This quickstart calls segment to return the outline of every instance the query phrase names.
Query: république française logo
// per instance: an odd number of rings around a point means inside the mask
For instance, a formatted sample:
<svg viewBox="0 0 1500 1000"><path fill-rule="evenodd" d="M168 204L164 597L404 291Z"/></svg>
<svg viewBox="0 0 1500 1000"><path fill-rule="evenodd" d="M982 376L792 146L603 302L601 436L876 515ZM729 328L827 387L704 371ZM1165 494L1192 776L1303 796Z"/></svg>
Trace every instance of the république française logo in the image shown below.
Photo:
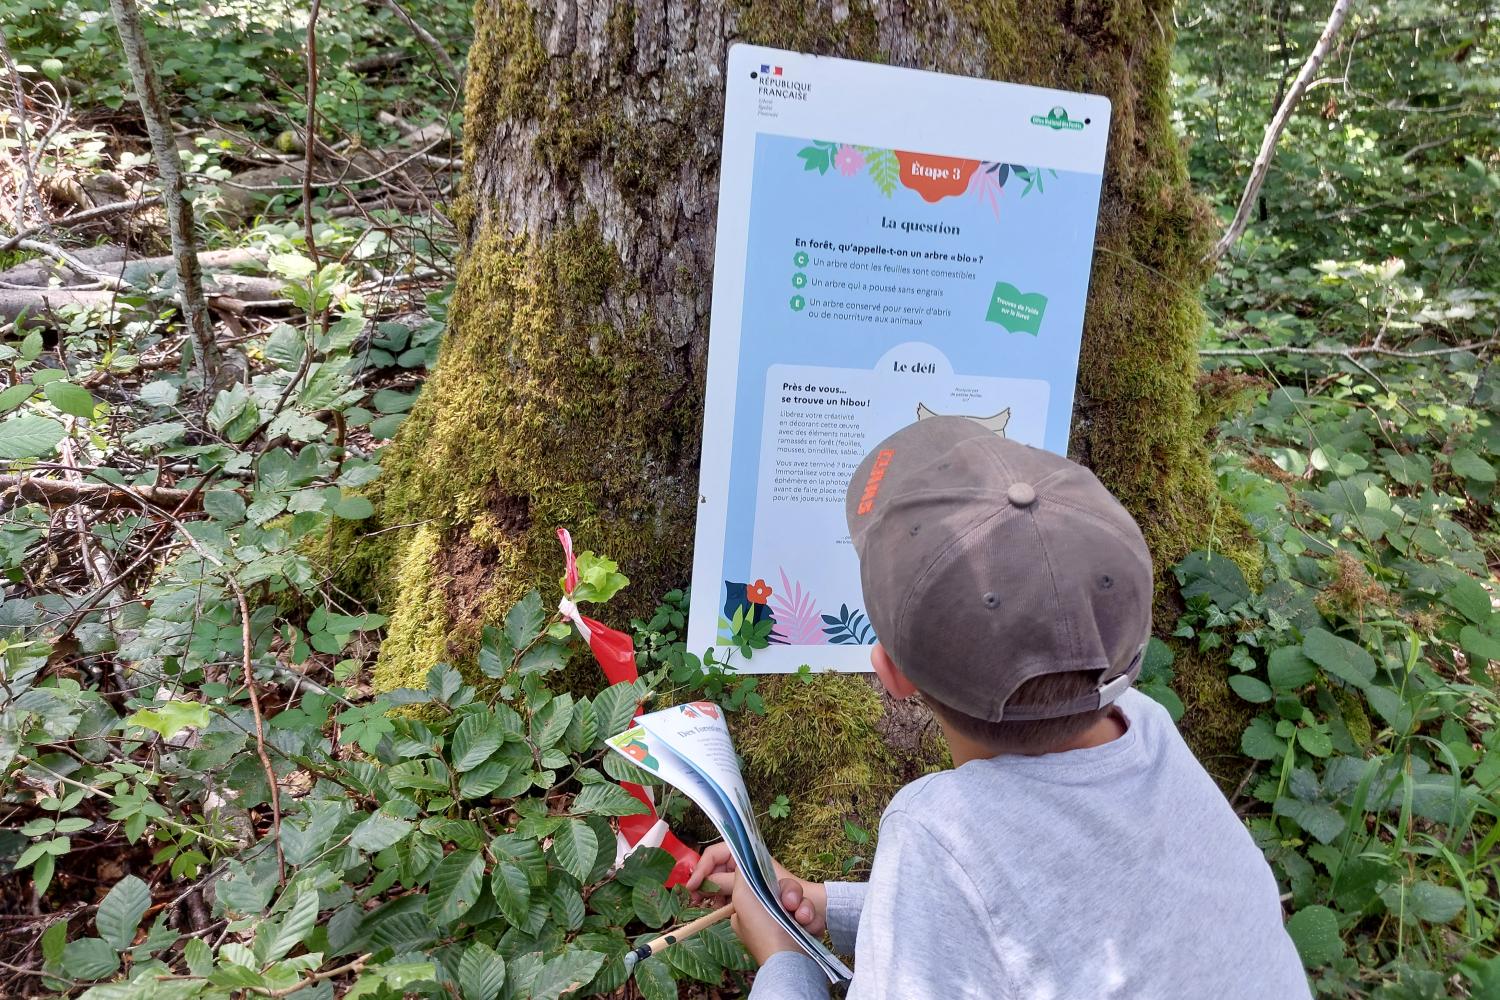
<svg viewBox="0 0 1500 1000"><path fill-rule="evenodd" d="M751 78L757 80L760 93L764 96L803 101L807 100L811 90L811 83L795 80L785 75L783 67L769 64L760 64L759 72L751 71Z"/></svg>
<svg viewBox="0 0 1500 1000"><path fill-rule="evenodd" d="M1082 121L1070 119L1066 110L1060 106L1052 108L1046 115L1032 115L1029 122L1034 125L1051 128L1055 130L1082 130L1088 122L1088 118Z"/></svg>

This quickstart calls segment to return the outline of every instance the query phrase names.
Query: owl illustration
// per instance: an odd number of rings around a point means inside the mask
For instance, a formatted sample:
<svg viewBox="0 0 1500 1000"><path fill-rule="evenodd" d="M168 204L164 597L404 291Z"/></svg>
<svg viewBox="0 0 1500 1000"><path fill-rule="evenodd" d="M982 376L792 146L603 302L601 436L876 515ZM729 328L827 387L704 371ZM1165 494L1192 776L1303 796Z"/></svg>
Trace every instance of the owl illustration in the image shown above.
<svg viewBox="0 0 1500 1000"><path fill-rule="evenodd" d="M965 416L1001 437L1005 437L1005 431L1011 415L1011 411L1009 407L989 416L959 415ZM924 404L919 402L917 406L917 421L943 415L937 413L929 408Z"/></svg>

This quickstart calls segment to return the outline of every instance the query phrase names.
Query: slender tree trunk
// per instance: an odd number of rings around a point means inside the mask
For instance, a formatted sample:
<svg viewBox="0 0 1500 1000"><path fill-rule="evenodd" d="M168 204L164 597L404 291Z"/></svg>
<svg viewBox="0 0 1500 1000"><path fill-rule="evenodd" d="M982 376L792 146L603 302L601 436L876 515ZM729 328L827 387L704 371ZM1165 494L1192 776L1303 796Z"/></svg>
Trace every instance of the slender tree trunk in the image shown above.
<svg viewBox="0 0 1500 1000"><path fill-rule="evenodd" d="M1168 0L1040 0L881 2L751 0L741 3L478 0L467 90L466 185L460 216L467 249L441 360L386 463L383 521L405 525L382 582L392 620L376 678L383 687L413 682L436 660L464 661L481 629L520 592L559 577L554 526L567 524L581 544L609 553L632 578L627 609L639 614L666 590L686 583L693 531L726 51L734 40L1108 95L1114 111L1073 431L1076 451L1140 518L1163 571L1206 536L1216 511L1195 387L1202 260L1211 235L1207 214L1190 192L1167 101L1171 14ZM837 677L818 684L771 685L769 716L742 726L743 750L762 785L793 796L798 833L780 846L812 869L845 818L871 827L892 790L933 760L933 733L908 713L892 723L868 685ZM1223 677L1179 661L1186 696L1211 732ZM1174 610L1164 588L1159 625L1169 631Z"/></svg>
<svg viewBox="0 0 1500 1000"><path fill-rule="evenodd" d="M135 0L109 0L125 53L157 167L161 177L172 251L178 278L178 297L184 321L192 335L206 392L215 384L220 367L221 353L214 338L203 289L201 272L198 260L192 203L186 195L177 148L171 131L170 114L160 87Z"/></svg>

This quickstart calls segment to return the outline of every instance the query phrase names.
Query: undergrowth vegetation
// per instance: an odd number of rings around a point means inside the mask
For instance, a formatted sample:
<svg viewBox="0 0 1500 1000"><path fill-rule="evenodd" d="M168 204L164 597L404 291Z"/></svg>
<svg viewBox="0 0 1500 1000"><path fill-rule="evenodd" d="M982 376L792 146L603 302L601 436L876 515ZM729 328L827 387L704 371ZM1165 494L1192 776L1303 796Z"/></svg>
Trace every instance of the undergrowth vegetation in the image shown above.
<svg viewBox="0 0 1500 1000"><path fill-rule="evenodd" d="M674 996L743 988L749 963L724 923L643 963L627 987L621 955L657 929L700 912L666 881L671 857L649 849L618 865L612 819L642 808L619 784L651 779L602 747L646 698L709 697L751 717L762 709L758 686L683 646L684 593L667 593L654 617L633 622L641 681L585 690L565 680L593 670L573 628L547 611L557 590L529 593L486 631L470 675L432 656L423 687L373 695L369 677L388 621L366 564L395 524L369 529L383 448L412 405L444 330L456 237L445 218L446 180L392 193L370 183L320 185L301 218L306 9L161 3L148 24L198 204L204 245L233 251L272 292L248 310L219 298L217 333L244 369L231 386L204 385L158 271L127 281L107 303L16 317L0 334L0 770L0 994L130 998ZM1158 626L1141 687L1181 714L1171 683L1173 652L1223 657L1229 688L1248 708L1232 802L1274 865L1294 937L1320 997L1392 1000L1500 996L1500 738L1497 490L1500 437L1494 358L1500 282L1500 84L1493 11L1404 0L1363 6L1287 132L1251 226L1210 285L1201 395L1218 419L1212 444L1221 497L1255 532L1257 551L1203 549L1175 567L1183 615ZM104 2L0 0L8 58L33 118L9 93L0 117L0 202L38 199L54 218L104 199L149 197L156 182ZM458 126L454 57L464 46L465 6L322 5L319 132L339 156L421 135L402 160L453 170L433 149ZM1321 25L1322 10L1236 1L1180 9L1177 108L1198 188L1229 216L1269 112ZM165 240L150 208L127 226L50 234L72 249L107 240L158 251ZM872 832L846 821L844 843L810 846L828 872L861 872L873 850ZM796 827L799 813L785 794L763 800L767 823ZM0 265L50 264L43 252L9 248ZM768 641L742 629L736 656ZM684 803L668 793L661 810L678 823ZM245 168L292 174L245 180Z"/></svg>

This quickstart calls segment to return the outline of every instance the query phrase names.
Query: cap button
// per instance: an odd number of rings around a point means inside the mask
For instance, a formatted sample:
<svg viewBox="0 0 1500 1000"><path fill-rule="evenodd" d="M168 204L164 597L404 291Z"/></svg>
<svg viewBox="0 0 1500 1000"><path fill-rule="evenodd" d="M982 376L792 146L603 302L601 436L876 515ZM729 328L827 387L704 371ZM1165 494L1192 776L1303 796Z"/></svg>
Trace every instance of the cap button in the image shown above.
<svg viewBox="0 0 1500 1000"><path fill-rule="evenodd" d="M1030 484L1023 482L1011 484L1007 492L1007 498L1013 507L1023 508L1029 506L1035 502L1036 498L1035 490Z"/></svg>

